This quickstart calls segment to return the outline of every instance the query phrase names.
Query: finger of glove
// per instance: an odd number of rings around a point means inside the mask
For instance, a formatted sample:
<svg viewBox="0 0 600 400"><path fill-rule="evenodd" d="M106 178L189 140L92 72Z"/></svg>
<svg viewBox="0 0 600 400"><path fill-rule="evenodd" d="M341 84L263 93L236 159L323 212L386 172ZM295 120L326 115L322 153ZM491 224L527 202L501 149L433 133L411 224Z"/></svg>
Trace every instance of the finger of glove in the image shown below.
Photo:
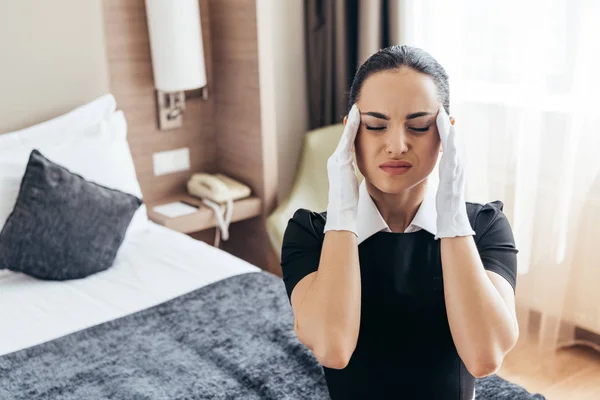
<svg viewBox="0 0 600 400"><path fill-rule="evenodd" d="M355 140L360 123L360 112L357 106L353 105L349 113L344 129L343 133L336 149L336 153L347 153L351 152L352 146Z"/></svg>
<svg viewBox="0 0 600 400"><path fill-rule="evenodd" d="M447 138L451 130L454 128L450 121L449 117L442 105L439 110L438 114L436 118L436 123L438 130L439 135L445 150Z"/></svg>
<svg viewBox="0 0 600 400"><path fill-rule="evenodd" d="M446 138L444 145L444 150L439 163L439 173L440 183L445 182L452 182L457 179L457 175L462 174L462 167L459 153L457 145L455 141L456 139L455 132L452 127Z"/></svg>

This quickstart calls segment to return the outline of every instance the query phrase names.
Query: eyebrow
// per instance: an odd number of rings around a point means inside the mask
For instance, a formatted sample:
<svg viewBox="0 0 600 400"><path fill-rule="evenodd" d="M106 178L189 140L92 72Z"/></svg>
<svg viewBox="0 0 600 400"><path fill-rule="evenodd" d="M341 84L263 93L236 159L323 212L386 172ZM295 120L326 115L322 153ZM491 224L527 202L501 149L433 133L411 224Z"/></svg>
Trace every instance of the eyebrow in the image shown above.
<svg viewBox="0 0 600 400"><path fill-rule="evenodd" d="M361 115L368 115L377 118L385 120L390 120L390 117L384 114L377 112L361 112Z"/></svg>
<svg viewBox="0 0 600 400"><path fill-rule="evenodd" d="M368 115L377 118L385 120L390 120L390 117L384 114L377 112L369 111L371 112L362 112L361 115ZM422 111L420 112L412 113L407 115L405 119L413 119L418 118L423 116L434 115L434 113L432 112L428 112Z"/></svg>
<svg viewBox="0 0 600 400"><path fill-rule="evenodd" d="M407 115L406 119L411 119L418 118L423 116L434 115L434 113L433 112L429 112L421 111L423 112L418 112L410 114Z"/></svg>

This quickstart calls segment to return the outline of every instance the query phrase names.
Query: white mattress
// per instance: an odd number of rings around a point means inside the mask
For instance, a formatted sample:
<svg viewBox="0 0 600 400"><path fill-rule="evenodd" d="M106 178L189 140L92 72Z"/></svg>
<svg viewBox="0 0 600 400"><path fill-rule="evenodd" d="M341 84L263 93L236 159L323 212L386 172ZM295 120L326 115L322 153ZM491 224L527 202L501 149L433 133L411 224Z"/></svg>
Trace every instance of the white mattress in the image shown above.
<svg viewBox="0 0 600 400"><path fill-rule="evenodd" d="M58 282L38 280L19 273L4 270L0 270L0 355L5 354L48 341L79 330L142 310L222 279L244 273L260 271L258 267L211 246L148 221L148 229L128 238L122 245L113 266L107 270L82 279Z"/></svg>

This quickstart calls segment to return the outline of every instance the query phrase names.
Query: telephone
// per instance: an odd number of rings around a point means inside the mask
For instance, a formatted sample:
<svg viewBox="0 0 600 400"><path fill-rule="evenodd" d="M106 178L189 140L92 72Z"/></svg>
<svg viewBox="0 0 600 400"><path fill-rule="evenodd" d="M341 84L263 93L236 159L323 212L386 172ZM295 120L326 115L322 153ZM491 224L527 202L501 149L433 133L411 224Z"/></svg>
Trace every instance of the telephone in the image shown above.
<svg viewBox="0 0 600 400"><path fill-rule="evenodd" d="M222 174L216 174L198 173L193 175L188 182L187 187L189 193L194 196L201 198L210 200L217 203L222 204L226 202L230 199L234 201L240 199L250 196L251 191L249 187Z"/></svg>
<svg viewBox="0 0 600 400"><path fill-rule="evenodd" d="M187 184L187 188L190 195L198 197L202 199L203 204L211 208L215 214L219 227L216 231L215 236L215 247L219 247L219 243L222 235L223 242L229 239L228 228L230 224L233 211L233 201L241 199L250 196L251 190L249 187L222 174L216 174L199 173L192 175ZM225 203L225 209L221 206Z"/></svg>

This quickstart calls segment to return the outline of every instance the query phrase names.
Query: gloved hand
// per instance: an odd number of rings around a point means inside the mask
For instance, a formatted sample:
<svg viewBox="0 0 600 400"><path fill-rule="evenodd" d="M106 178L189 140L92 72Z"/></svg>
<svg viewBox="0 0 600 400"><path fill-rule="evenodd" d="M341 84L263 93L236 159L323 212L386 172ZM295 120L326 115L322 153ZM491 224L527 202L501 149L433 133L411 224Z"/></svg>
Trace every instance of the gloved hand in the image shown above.
<svg viewBox="0 0 600 400"><path fill-rule="evenodd" d="M358 202L358 181L355 172L352 149L360 123L360 113L357 106L353 105L348 115L346 123L339 143L336 149L328 160L327 165L329 184L329 192L327 212L327 220L324 228L324 232L331 230L344 231L350 231L357 235L356 221Z"/></svg>
<svg viewBox="0 0 600 400"><path fill-rule="evenodd" d="M456 134L455 129L443 107L441 106L436 119L436 123L442 144L443 151L439 166L439 184L436 196L437 224L437 232L435 240L446 237L470 236L475 234L471 226L468 218L464 196L465 177L463 167L458 152L456 141Z"/></svg>

